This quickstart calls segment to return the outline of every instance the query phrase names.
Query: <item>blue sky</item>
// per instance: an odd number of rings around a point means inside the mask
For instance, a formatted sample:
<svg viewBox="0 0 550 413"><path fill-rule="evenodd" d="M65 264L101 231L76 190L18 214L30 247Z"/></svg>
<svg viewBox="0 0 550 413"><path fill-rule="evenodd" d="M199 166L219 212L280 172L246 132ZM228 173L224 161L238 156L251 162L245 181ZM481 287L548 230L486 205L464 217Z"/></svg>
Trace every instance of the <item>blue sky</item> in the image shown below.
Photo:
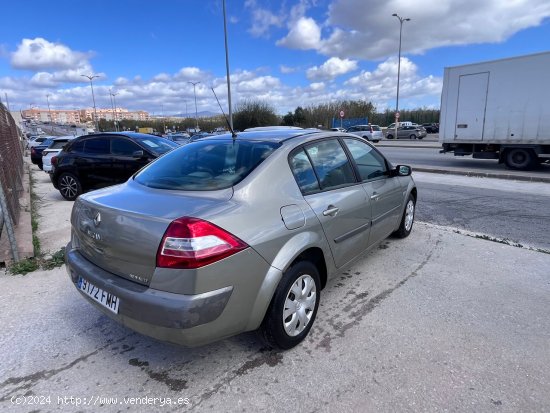
<svg viewBox="0 0 550 413"><path fill-rule="evenodd" d="M439 107L443 67L550 50L550 3L546 0L486 1L470 0L396 0L385 2L371 0L227 1L228 29L234 105L248 98L268 101L280 114L301 106L344 99L361 99L372 101L381 110L395 107L396 76L399 23L392 12L412 19L403 26L403 58L401 68L400 107ZM219 112L210 87L214 87L223 105L227 107L221 0L94 1L88 2L54 0L50 2L7 2L2 6L4 18L0 30L0 97L7 93L11 108L46 107L47 93L53 108L82 108L92 106L89 84L80 74L100 74L94 83L98 107L110 107L109 88L117 94L117 105L133 110L141 109L157 114L194 112L193 88L188 81L201 81L197 88L198 111Z"/></svg>

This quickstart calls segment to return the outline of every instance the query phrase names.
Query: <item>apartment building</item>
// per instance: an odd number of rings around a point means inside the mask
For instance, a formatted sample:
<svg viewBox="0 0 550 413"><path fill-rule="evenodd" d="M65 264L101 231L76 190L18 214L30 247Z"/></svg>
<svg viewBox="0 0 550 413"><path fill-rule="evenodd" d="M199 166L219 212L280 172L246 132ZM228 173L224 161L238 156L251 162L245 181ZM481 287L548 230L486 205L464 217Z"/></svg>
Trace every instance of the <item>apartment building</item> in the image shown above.
<svg viewBox="0 0 550 413"><path fill-rule="evenodd" d="M52 110L36 108L32 108L27 110L23 110L21 113L23 118L33 120L39 122L47 122L60 123L75 124L81 122L81 111L76 109L74 110Z"/></svg>
<svg viewBox="0 0 550 413"><path fill-rule="evenodd" d="M149 113L144 111L129 111L126 109L121 108L117 108L115 112L112 108L108 108L110 109L96 108L96 111L98 119L104 119L110 121L115 120L134 120L138 121L149 120ZM80 111L80 115L81 119L86 120L92 120L94 112L93 108L88 108Z"/></svg>

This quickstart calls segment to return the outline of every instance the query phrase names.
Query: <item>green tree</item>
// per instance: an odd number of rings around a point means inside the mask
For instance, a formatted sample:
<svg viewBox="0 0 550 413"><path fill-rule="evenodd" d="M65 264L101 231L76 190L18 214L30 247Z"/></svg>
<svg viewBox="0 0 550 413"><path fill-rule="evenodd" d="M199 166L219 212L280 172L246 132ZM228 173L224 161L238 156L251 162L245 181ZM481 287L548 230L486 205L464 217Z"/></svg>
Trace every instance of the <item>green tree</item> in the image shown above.
<svg viewBox="0 0 550 413"><path fill-rule="evenodd" d="M244 100L237 105L235 113L233 115L234 130L243 130L247 128L278 125L280 122L273 108L268 103L258 100Z"/></svg>
<svg viewBox="0 0 550 413"><path fill-rule="evenodd" d="M282 123L282 125L287 126L294 126L294 116L292 112L288 112L287 114L283 116Z"/></svg>

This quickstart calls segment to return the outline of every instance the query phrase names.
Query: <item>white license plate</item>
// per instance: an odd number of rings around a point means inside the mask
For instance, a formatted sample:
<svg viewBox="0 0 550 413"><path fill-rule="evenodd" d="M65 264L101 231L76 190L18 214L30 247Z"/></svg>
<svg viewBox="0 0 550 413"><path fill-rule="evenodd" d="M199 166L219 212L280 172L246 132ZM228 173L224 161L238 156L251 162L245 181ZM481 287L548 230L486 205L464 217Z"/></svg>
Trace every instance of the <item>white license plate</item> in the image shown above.
<svg viewBox="0 0 550 413"><path fill-rule="evenodd" d="M80 276L76 287L94 300L100 304L116 314L118 314L118 310L120 302L120 299L116 296L112 294L108 293L81 277Z"/></svg>

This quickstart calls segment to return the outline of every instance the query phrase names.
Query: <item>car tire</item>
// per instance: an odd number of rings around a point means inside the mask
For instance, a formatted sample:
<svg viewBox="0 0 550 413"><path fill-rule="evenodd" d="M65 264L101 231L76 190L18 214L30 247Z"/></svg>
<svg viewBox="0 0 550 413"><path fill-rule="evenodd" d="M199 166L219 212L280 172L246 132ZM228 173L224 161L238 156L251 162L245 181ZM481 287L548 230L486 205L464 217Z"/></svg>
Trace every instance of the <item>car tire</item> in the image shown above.
<svg viewBox="0 0 550 413"><path fill-rule="evenodd" d="M391 134L388 134L386 137L386 139L392 139L395 137Z"/></svg>
<svg viewBox="0 0 550 413"><path fill-rule="evenodd" d="M260 328L264 340L270 347L286 350L296 346L307 336L315 320L320 300L320 279L318 271L315 265L308 261L300 261L289 268L284 274L272 299Z"/></svg>
<svg viewBox="0 0 550 413"><path fill-rule="evenodd" d="M415 134L411 134L409 137L409 139L413 140L411 139L417 139L416 135Z"/></svg>
<svg viewBox="0 0 550 413"><path fill-rule="evenodd" d="M420 136L419 135L417 139L421 140L424 138Z"/></svg>
<svg viewBox="0 0 550 413"><path fill-rule="evenodd" d="M73 201L82 193L82 188L80 183L78 179L74 174L70 173L62 173L58 179L58 187L61 194L66 200Z"/></svg>
<svg viewBox="0 0 550 413"><path fill-rule="evenodd" d="M508 149L505 153L505 164L509 169L520 170L530 170L534 168L537 164L537 157L535 153L531 149L523 148L514 148L512 149Z"/></svg>
<svg viewBox="0 0 550 413"><path fill-rule="evenodd" d="M399 228L392 235L398 238L405 238L409 236L412 230L414 222L415 210L415 205L416 201L414 195L410 194L407 200L401 221Z"/></svg>

